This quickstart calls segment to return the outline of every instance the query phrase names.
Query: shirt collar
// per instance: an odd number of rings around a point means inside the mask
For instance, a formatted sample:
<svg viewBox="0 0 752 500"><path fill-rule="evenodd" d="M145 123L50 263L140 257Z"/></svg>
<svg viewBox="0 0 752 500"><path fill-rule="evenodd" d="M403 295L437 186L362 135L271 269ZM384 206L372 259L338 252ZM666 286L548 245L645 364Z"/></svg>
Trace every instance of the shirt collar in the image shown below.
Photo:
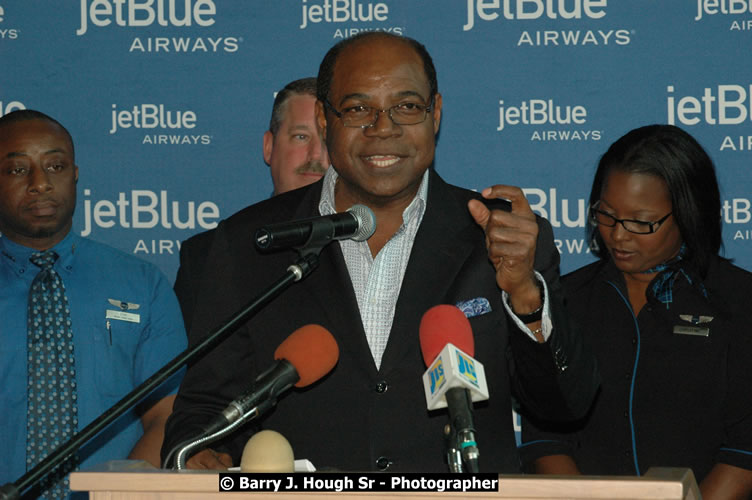
<svg viewBox="0 0 752 500"><path fill-rule="evenodd" d="M30 268L38 269L29 259L33 253L38 252L38 250L16 243L6 237L0 237L0 259L11 267L17 274L23 274ZM59 256L54 266L56 270L71 273L73 268L74 258L80 237L76 236L72 229L61 241L52 248Z"/></svg>
<svg viewBox="0 0 752 500"><path fill-rule="evenodd" d="M336 213L336 208L334 197L335 188L338 177L336 170L332 167L327 170L324 176L322 187L322 191L319 204L319 213L322 215L330 215ZM429 173L429 168L424 173L416 196L403 212L403 223L416 216L420 222L426 208L428 191Z"/></svg>

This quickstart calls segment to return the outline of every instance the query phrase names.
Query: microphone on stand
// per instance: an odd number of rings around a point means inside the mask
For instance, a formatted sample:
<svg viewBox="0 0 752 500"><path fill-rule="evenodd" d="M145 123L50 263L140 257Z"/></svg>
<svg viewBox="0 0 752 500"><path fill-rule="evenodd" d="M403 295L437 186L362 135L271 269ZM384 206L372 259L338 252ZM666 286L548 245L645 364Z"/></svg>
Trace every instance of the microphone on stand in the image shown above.
<svg viewBox="0 0 752 500"><path fill-rule="evenodd" d="M164 461L165 465L172 463L173 455L175 466L179 471L185 469L187 460L195 449L204 448L210 443L230 434L249 419L257 417L274 407L280 395L292 386L304 387L315 382L331 371L338 360L339 350L335 340L329 331L319 325L309 324L298 329L285 339L275 351L274 356L277 362L256 378L254 386L233 401L213 420L205 427L200 435L178 444L169 452Z"/></svg>
<svg viewBox="0 0 752 500"><path fill-rule="evenodd" d="M420 344L424 361L428 368L422 377L428 410L432 410L447 407L450 415L450 429L446 432L450 442L447 454L448 461L452 472L462 472L462 464L457 462L458 453L470 472L478 472L478 459L479 455L472 415L473 409L472 402L488 399L488 389L482 364L473 358L474 350L474 341L471 326L464 314L455 306L439 305L431 308L424 314L419 327Z"/></svg>
<svg viewBox="0 0 752 500"><path fill-rule="evenodd" d="M376 228L376 219L372 210L364 205L356 204L344 212L270 225L262 227L256 231L254 239L257 247L263 250L281 249L312 244L324 244L333 240L352 239L356 241L364 241L372 236Z"/></svg>
<svg viewBox="0 0 752 500"><path fill-rule="evenodd" d="M280 395L294 385L299 388L312 384L331 371L338 361L339 352L337 344L330 332L319 325L309 324L298 329L289 336L279 345L274 354L275 363L266 371L258 376L253 387L231 402L205 429L205 436L231 424L243 417L247 412L263 403L270 402L272 407Z"/></svg>

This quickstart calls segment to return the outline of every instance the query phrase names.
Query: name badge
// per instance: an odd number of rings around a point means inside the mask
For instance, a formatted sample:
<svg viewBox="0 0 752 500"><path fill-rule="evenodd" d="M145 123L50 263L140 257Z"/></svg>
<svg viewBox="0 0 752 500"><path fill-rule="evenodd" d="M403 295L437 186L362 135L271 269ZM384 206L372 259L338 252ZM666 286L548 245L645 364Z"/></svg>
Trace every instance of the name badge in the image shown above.
<svg viewBox="0 0 752 500"><path fill-rule="evenodd" d="M687 335L709 337L709 328L705 327L697 327L691 326L675 325L673 328L673 333L676 334Z"/></svg>
<svg viewBox="0 0 752 500"><path fill-rule="evenodd" d="M135 323L140 323L140 314L127 312L124 311L106 310L106 319L111 319L118 320Z"/></svg>
<svg viewBox="0 0 752 500"><path fill-rule="evenodd" d="M682 325L675 325L673 329L674 334L688 335L708 337L709 335L709 328L706 326L699 326L701 325L705 325L713 321L714 317L713 316L686 314L680 314L679 316L681 320L685 321L694 326Z"/></svg>

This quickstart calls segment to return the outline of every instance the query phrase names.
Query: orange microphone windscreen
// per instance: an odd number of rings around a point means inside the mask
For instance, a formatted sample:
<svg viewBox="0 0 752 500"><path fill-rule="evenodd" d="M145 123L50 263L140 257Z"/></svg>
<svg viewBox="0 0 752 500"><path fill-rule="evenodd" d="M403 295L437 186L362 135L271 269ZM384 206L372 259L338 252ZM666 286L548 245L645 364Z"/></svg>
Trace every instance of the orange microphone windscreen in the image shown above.
<svg viewBox="0 0 752 500"><path fill-rule="evenodd" d="M319 325L310 324L297 329L281 343L275 351L274 356L276 360L285 359L294 366L300 378L295 387L304 387L316 381L332 370L338 360L339 354L338 346L334 338L329 331Z"/></svg>
<svg viewBox="0 0 752 500"><path fill-rule="evenodd" d="M420 346L425 364L429 366L448 342L452 344L470 356L474 356L474 339L471 325L462 311L454 305L438 305L429 309L422 317L419 329Z"/></svg>

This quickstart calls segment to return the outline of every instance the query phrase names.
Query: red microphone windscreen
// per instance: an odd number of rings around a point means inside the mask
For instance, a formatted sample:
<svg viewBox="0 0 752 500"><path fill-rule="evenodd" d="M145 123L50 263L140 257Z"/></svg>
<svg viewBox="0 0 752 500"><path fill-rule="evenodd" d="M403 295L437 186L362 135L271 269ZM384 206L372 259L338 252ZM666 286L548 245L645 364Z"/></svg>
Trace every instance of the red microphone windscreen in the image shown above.
<svg viewBox="0 0 752 500"><path fill-rule="evenodd" d="M295 387L304 387L316 381L332 370L338 360L339 350L336 341L329 331L319 325L310 324L297 329L281 343L275 351L274 356L275 360L285 359L294 366L300 378Z"/></svg>
<svg viewBox="0 0 752 500"><path fill-rule="evenodd" d="M469 321L458 307L450 305L438 305L429 309L422 317L419 329L420 346L425 364L429 366L447 343L451 343L470 356L474 356L474 339Z"/></svg>

